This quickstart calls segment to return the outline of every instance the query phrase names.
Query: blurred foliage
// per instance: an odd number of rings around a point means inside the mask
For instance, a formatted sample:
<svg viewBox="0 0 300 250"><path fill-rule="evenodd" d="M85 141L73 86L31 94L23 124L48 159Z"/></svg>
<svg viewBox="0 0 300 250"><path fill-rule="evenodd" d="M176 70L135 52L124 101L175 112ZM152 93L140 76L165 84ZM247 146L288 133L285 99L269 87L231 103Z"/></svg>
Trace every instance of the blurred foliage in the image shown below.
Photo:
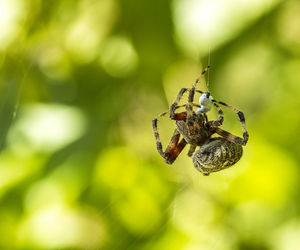
<svg viewBox="0 0 300 250"><path fill-rule="evenodd" d="M217 250L241 249L292 250L300 247L300 194L299 190L300 136L300 83L300 1L256 0L251 1L223 0L126 0L0 0L0 150L0 249L213 249ZM171 167L166 165L157 152L150 120L169 107L181 87L189 87L207 63L209 50L212 68L209 73L209 88L214 97L241 109L245 114L250 137L242 158L233 168L205 177L195 170L186 149ZM241 135L240 123L233 113L226 109L224 129ZM165 146L175 125L167 117L158 124ZM206 90L204 79L199 87ZM216 116L211 111L210 118Z"/></svg>

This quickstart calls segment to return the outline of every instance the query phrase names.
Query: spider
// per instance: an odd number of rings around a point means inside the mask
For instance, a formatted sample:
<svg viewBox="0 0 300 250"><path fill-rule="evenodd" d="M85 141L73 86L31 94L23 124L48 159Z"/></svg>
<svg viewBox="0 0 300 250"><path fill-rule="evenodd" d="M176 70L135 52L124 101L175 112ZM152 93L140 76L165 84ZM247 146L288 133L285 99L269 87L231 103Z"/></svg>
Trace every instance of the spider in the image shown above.
<svg viewBox="0 0 300 250"><path fill-rule="evenodd" d="M193 163L196 169L205 175L222 170L231 166L238 162L242 155L243 151L242 146L245 146L249 137L246 127L244 114L237 109L223 102L213 99L209 92L204 92L195 88L200 79L208 70L210 66L207 66L193 84L191 88L182 88L179 92L176 99L169 109L152 120L152 124L158 152L165 160L165 163L172 164L187 144L191 144L187 156L192 157ZM218 104L222 105L230 109L237 114L242 126L243 138L239 137L219 128L223 124L224 116L222 109ZM165 151L163 151L162 145L158 131L157 124L158 120L169 113L170 118L175 121L176 127L169 143ZM214 105L218 111L218 119L209 122L206 114ZM188 102L183 105L177 105L185 92L188 92ZM195 92L202 94L199 100L200 105L193 103ZM183 106L186 111L177 113L174 112ZM212 134L217 134L222 137L212 138ZM194 112L194 107L198 108ZM181 135L183 138L179 141ZM196 147L200 148L196 151Z"/></svg>

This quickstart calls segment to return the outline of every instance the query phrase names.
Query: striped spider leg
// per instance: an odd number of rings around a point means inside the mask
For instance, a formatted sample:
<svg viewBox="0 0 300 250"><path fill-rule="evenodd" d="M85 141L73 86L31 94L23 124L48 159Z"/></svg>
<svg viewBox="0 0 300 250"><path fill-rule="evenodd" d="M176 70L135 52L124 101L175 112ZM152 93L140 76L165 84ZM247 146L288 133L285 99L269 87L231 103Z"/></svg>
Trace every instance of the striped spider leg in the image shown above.
<svg viewBox="0 0 300 250"><path fill-rule="evenodd" d="M166 163L171 164L172 164L181 152L186 145L188 143L182 138L180 142L179 143L180 134L176 128L173 133L173 134L169 143L165 151L163 151L161 140L158 131L157 123L159 119L169 113L169 110L159 115L155 118L152 121L152 125L156 141L156 143L157 149L160 155L165 159ZM183 112L175 115L178 115L172 119L181 120L182 120L186 119L186 115L185 112ZM185 106L186 105L182 105L174 108L174 110L175 110L181 107Z"/></svg>
<svg viewBox="0 0 300 250"><path fill-rule="evenodd" d="M223 102L219 101L213 100L214 103L217 103L222 105L230 109L237 114L242 125L243 138L241 138L226 131L222 129L218 128L217 127L215 132L229 141L244 146L246 145L249 138L249 134L246 127L244 114L240 111L234 107Z"/></svg>
<svg viewBox="0 0 300 250"><path fill-rule="evenodd" d="M179 143L180 134L178 130L176 128L174 131L170 141L165 151L163 151L163 149L161 141L158 130L158 126L157 123L160 118L164 116L171 111L169 110L167 111L162 113L152 120L152 125L156 141L156 143L157 149L159 153L165 160L168 164L172 164L176 159L181 152L183 150L187 143L184 139L183 137ZM178 113L173 112L172 119L178 121L182 120L186 120L187 115L186 112L182 112ZM191 145L188 154L190 157L196 148L195 146ZM187 104L183 105L177 106L174 107L174 111L182 107L186 107ZM200 106L196 104L191 104L196 107L200 107Z"/></svg>
<svg viewBox="0 0 300 250"><path fill-rule="evenodd" d="M234 107L220 101L214 100L210 93L196 89L196 86L200 79L208 70L210 66L207 66L193 84L191 88L182 88L179 92L175 100L171 105L169 110L156 117L152 122L153 129L156 141L156 146L159 153L165 160L168 164L172 164L188 143L190 145L188 156L192 157L195 168L203 174L208 175L213 172L216 172L234 165L241 158L243 150L242 147L246 145L249 135L246 127L244 114ZM219 105L227 107L238 115L240 121L242 126L243 138L239 137L219 128L223 124L224 116L222 109ZM159 119L169 113L170 118L175 121L175 129L168 145L164 152L163 149L157 125ZM218 112L218 119L209 121L206 113L214 106ZM185 93L188 93L188 103L179 106L179 102ZM193 104L195 93L200 93L199 104ZM181 107L185 107L185 112L176 113L176 110ZM222 136L220 137L211 137L215 134ZM197 107L194 112L194 107ZM197 146L200 149L196 150Z"/></svg>

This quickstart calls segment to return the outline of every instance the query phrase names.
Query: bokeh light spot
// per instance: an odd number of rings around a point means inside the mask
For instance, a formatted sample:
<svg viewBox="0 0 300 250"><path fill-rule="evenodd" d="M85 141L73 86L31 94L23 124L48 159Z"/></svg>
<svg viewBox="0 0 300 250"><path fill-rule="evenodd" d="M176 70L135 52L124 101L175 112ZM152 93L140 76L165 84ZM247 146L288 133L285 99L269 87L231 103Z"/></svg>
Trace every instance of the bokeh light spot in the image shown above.
<svg viewBox="0 0 300 250"><path fill-rule="evenodd" d="M9 141L12 146L16 146L20 151L24 147L30 147L34 150L41 151L49 151L56 150L79 138L84 133L86 125L86 120L80 110L71 107L58 104L35 104L24 108L21 112L21 116L10 132L9 137Z"/></svg>
<svg viewBox="0 0 300 250"><path fill-rule="evenodd" d="M95 177L95 181L96 185L103 184L113 189L130 189L135 183L138 177L138 168L139 164L137 160L133 156L127 152L125 148L114 148L105 153L100 156L97 165Z"/></svg>
<svg viewBox="0 0 300 250"><path fill-rule="evenodd" d="M11 151L7 150L2 153L0 159L0 197L3 194L13 186L27 178L29 176L37 172L41 167L44 162L44 159L45 158L31 155L18 155Z"/></svg>
<svg viewBox="0 0 300 250"><path fill-rule="evenodd" d="M106 208L112 210L121 223L132 233L137 235L153 233L158 227L163 219L162 216L161 206L165 203L169 196L169 191L166 187L161 179L153 170L154 166L150 165L145 165L124 148L120 147L111 149L106 152L101 154L97 163L94 183L95 187L96 196L106 190L113 190L114 192L106 194L112 205Z"/></svg>
<svg viewBox="0 0 300 250"><path fill-rule="evenodd" d="M280 0L267 0L263 1L259 0L248 1L228 0L230 1L216 0L206 0L202 1L194 0L174 0L173 7L173 19L174 19L176 35L178 43L183 49L185 51L193 57L198 56L197 52L203 53L208 51L209 44L213 50L237 34L238 31L248 25L263 13L269 10L277 4Z"/></svg>
<svg viewBox="0 0 300 250"><path fill-rule="evenodd" d="M156 199L149 193L143 189L136 188L131 190L128 194L121 197L117 196L118 201L116 206L113 206L112 208L117 216L125 227L132 233L136 235L146 235L154 232L159 226L162 221L162 214L157 203Z"/></svg>
<svg viewBox="0 0 300 250"><path fill-rule="evenodd" d="M286 194L291 194L294 187L295 189L297 168L295 163L292 158L290 158L288 154L283 152L273 145L269 144L264 141L260 141L256 139L254 144L248 142L246 154L243 155L244 159L240 167L246 167L245 172L235 179L230 187L229 193L232 200L236 203L240 203L252 201L259 201L268 205L279 208L284 206L286 200L289 198ZM253 145L255 145L255 150L253 150Z"/></svg>
<svg viewBox="0 0 300 250"><path fill-rule="evenodd" d="M22 20L24 17L25 12L26 14L25 2L21 0L0 0L0 50L5 49L13 40L17 35L17 34L21 27Z"/></svg>
<svg viewBox="0 0 300 250"><path fill-rule="evenodd" d="M273 234L269 237L269 241L273 248L271 249L278 250L297 250L300 245L300 236L299 238L300 232L300 221L299 217L288 221L279 227L274 230Z"/></svg>
<svg viewBox="0 0 300 250"><path fill-rule="evenodd" d="M88 63L97 57L99 47L102 41L113 26L114 23L118 16L118 7L116 1L111 0L93 1L86 0L88 1L82 1L80 5L78 16L68 28L65 34L65 44L66 48L70 51L75 60L81 63Z"/></svg>
<svg viewBox="0 0 300 250"><path fill-rule="evenodd" d="M104 226L99 217L88 211L83 211L61 206L50 206L46 208L28 216L21 225L19 229L19 240L24 245L28 244L41 248L65 248L69 247L92 248L99 247L105 239L105 231Z"/></svg>
<svg viewBox="0 0 300 250"><path fill-rule="evenodd" d="M106 72L115 77L123 77L128 75L132 73L137 68L138 64L138 57L136 52L131 42L127 39L123 37L111 37L105 40L101 48L99 61L101 65L106 71Z"/></svg>
<svg viewBox="0 0 300 250"><path fill-rule="evenodd" d="M282 8L277 21L277 25L278 37L280 42L284 47L286 49L295 53L299 55L300 51L300 43L299 39L300 33L300 18L299 13L300 9L300 5L299 1L287 1L287 4Z"/></svg>
<svg viewBox="0 0 300 250"><path fill-rule="evenodd" d="M31 213L35 211L43 209L49 206L62 205L70 205L74 204L80 195L82 191L85 186L86 180L85 175L83 171L84 167L75 162L79 160L76 156L72 161L68 161L64 164L55 169L48 177L34 183L30 187L26 193L24 201L24 206L26 211Z"/></svg>

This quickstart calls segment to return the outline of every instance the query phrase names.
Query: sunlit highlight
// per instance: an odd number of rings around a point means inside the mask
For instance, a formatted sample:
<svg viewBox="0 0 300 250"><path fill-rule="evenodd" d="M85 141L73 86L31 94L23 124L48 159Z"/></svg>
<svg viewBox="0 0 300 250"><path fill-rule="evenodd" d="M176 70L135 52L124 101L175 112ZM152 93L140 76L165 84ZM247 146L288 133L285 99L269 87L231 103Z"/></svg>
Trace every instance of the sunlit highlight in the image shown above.
<svg viewBox="0 0 300 250"><path fill-rule="evenodd" d="M117 219L132 233L138 235L142 232L144 234L153 233L158 227L163 219L160 208L160 204L164 202L167 198L166 189L163 189L162 181L156 176L152 170L143 165L124 148L117 148L111 149L100 156L97 164L94 181L96 189L95 188L96 195L103 192L103 188L109 188L116 191L117 195L112 195L111 200L113 206L109 207L115 214ZM147 179L143 179L145 175L147 175Z"/></svg>
<svg viewBox="0 0 300 250"><path fill-rule="evenodd" d="M39 151L51 151L62 147L80 137L85 132L85 119L81 112L75 108L57 104L36 104L28 107L22 113L22 115L14 127L9 135L10 144L21 144L25 147L29 146L33 149Z"/></svg>
<svg viewBox="0 0 300 250"><path fill-rule="evenodd" d="M36 182L32 184L26 193L24 201L24 207L28 213L31 213L45 208L49 206L54 206L66 204L73 204L81 194L84 187L85 179L82 172L83 172L84 168L77 164L77 159L72 159L71 161L64 164L57 168L46 178L42 180Z"/></svg>
<svg viewBox="0 0 300 250"><path fill-rule="evenodd" d="M44 248L63 248L72 247L91 248L99 247L102 243L104 239L104 229L103 225L95 215L86 211L79 211L62 206L50 206L43 210L36 212L26 219L21 225L19 232L19 239L22 243Z"/></svg>
<svg viewBox="0 0 300 250"><path fill-rule="evenodd" d="M24 2L21 1L23 0L0 0L0 49L5 49L15 37L17 34L20 27L20 23L24 13L26 13L24 6Z"/></svg>
<svg viewBox="0 0 300 250"><path fill-rule="evenodd" d="M279 228L275 229L269 240L274 250L286 250L297 249L300 244L300 237L299 239L300 231L300 225L299 216L298 218L292 219L289 221L280 226Z"/></svg>
<svg viewBox="0 0 300 250"><path fill-rule="evenodd" d="M123 77L128 75L132 73L137 67L138 61L138 57L132 43L127 39L123 37L112 37L107 39L104 43L102 48L100 52L100 63L103 68L111 75L117 77Z"/></svg>
<svg viewBox="0 0 300 250"><path fill-rule="evenodd" d="M180 46L191 55L198 56L198 53L207 53L209 46L213 49L221 45L236 34L242 28L250 24L252 20L269 10L279 2L279 0L270 0L262 1L258 0L248 1L244 1L232 0L228 1L218 0L206 0L202 1L194 0L174 0L173 9L173 13L177 39ZM239 18L243 15L243 19Z"/></svg>
<svg viewBox="0 0 300 250"><path fill-rule="evenodd" d="M67 34L66 44L67 48L71 51L75 58L80 61L85 63L89 62L95 58L97 49L100 41L96 31L92 27L92 21L88 17L84 17L76 21L69 30Z"/></svg>
<svg viewBox="0 0 300 250"><path fill-rule="evenodd" d="M248 148L248 154L244 156L241 167L246 167L245 172L233 181L229 191L231 199L236 203L242 203L252 201L258 201L276 207L284 206L286 199L286 193L291 193L295 186L296 166L293 160L288 155L283 153L275 147L263 141L256 141L255 145L255 149L254 151L250 142ZM271 155L273 157L266 157Z"/></svg>
<svg viewBox="0 0 300 250"><path fill-rule="evenodd" d="M118 17L118 9L116 1L110 0L104 0L102 1L82 1L80 5L78 17L66 28L65 39L65 45L67 49L71 54L75 60L81 63L88 63L97 58L99 47L102 41L113 26L114 22Z"/></svg>
<svg viewBox="0 0 300 250"><path fill-rule="evenodd" d="M281 44L282 45L288 50L298 54L299 56L300 50L300 43L299 39L300 33L300 18L299 13L300 9L300 5L299 1L288 1L286 5L282 8L282 12L280 13L279 18L277 22L278 37Z"/></svg>
<svg viewBox="0 0 300 250"><path fill-rule="evenodd" d="M35 156L21 155L17 155L10 151L2 152L0 159L0 197L14 185L22 181L32 174L39 170L44 159Z"/></svg>

